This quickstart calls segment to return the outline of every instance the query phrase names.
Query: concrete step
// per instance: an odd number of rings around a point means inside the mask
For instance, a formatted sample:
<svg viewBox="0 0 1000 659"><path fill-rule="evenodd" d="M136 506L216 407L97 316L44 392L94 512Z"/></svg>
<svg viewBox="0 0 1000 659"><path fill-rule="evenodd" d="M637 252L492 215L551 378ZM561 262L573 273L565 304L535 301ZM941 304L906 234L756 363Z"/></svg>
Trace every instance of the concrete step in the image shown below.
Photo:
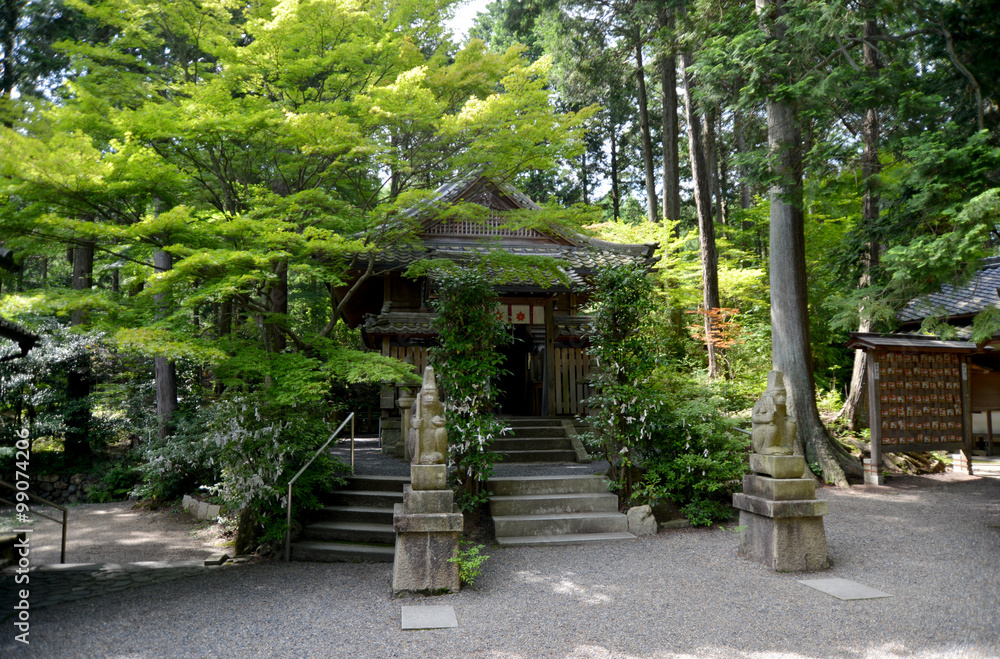
<svg viewBox="0 0 1000 659"><path fill-rule="evenodd" d="M626 515L616 512L579 512L577 513L560 513L527 515L493 516L496 538L520 536L555 535L627 532L628 527Z"/></svg>
<svg viewBox="0 0 1000 659"><path fill-rule="evenodd" d="M315 520L320 521L335 521L392 524L393 509L373 506L325 506L315 512Z"/></svg>
<svg viewBox="0 0 1000 659"><path fill-rule="evenodd" d="M391 563L394 559L394 546L333 542L311 541L300 541L291 544L291 559L297 561L328 562L372 562Z"/></svg>
<svg viewBox="0 0 1000 659"><path fill-rule="evenodd" d="M403 492L376 490L367 491L363 490L342 490L330 494L324 497L324 503L335 506L362 506L382 508L391 510L395 503L403 503Z"/></svg>
<svg viewBox="0 0 1000 659"><path fill-rule="evenodd" d="M507 496L540 494L609 493L605 478L600 475L546 476L502 477L494 477L489 480L487 490L492 492L494 496Z"/></svg>
<svg viewBox="0 0 1000 659"><path fill-rule="evenodd" d="M522 536L516 537L496 537L497 545L510 547L517 546L552 546L586 544L632 540L636 540L636 536L626 532L617 532L613 533L598 533L551 535Z"/></svg>
<svg viewBox="0 0 1000 659"><path fill-rule="evenodd" d="M514 451L539 450L573 450L571 441L568 438L564 437L532 438L508 437L500 439L494 440L493 449L501 452Z"/></svg>
<svg viewBox="0 0 1000 659"><path fill-rule="evenodd" d="M546 449L546 450L504 451L504 457L499 461L505 463L556 463L569 462L573 463L577 462L577 456L575 451L567 449L557 450Z"/></svg>
<svg viewBox="0 0 1000 659"><path fill-rule="evenodd" d="M566 432L562 425L557 426L546 427L528 426L520 426L513 429L513 437L518 438L566 438Z"/></svg>
<svg viewBox="0 0 1000 659"><path fill-rule="evenodd" d="M411 479L407 476L396 476L356 475L346 477L347 483L345 489L349 490L364 491L382 491L403 492L403 484L408 484Z"/></svg>
<svg viewBox="0 0 1000 659"><path fill-rule="evenodd" d="M494 496L490 498L490 509L493 516L507 516L586 512L618 512L618 496L611 493L571 493L567 494L545 494L502 496Z"/></svg>
<svg viewBox="0 0 1000 659"><path fill-rule="evenodd" d="M322 521L310 524L304 527L303 532L305 538L310 540L339 541L359 543L372 543L395 544L395 534L391 521L389 524L366 522L354 522Z"/></svg>

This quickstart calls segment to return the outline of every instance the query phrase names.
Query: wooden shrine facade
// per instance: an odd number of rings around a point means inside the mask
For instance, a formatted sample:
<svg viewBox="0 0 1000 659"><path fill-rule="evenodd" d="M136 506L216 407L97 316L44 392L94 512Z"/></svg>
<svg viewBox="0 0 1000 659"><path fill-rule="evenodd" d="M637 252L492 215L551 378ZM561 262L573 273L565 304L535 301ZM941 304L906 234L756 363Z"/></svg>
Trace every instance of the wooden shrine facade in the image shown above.
<svg viewBox="0 0 1000 659"><path fill-rule="evenodd" d="M499 284L495 287L499 300L497 314L510 322L514 343L503 348L505 375L499 383L499 413L517 416L585 415L584 401L589 395L590 358L588 354L590 317L584 311L588 302L587 287L594 272L603 265L633 263L650 268L656 263L655 244L626 245L597 240L557 231L504 227L505 212L517 209L540 210L538 206L512 186L479 176L441 187L431 205L438 206L460 202L473 202L491 209L487 221L454 219L439 221L430 216L421 220L420 209L413 210L413 217L422 223L418 244L388 248L379 254L374 268L380 275L367 280L345 315L352 326L361 325L365 346L388 356L411 362L421 371L427 363L429 349L436 345L431 302L437 294L433 277L407 278L402 273L419 259L449 259L459 262L483 251L500 249L514 255L554 257L564 262L565 283L545 284L530 281ZM386 391L381 403L385 414L394 414L394 396Z"/></svg>

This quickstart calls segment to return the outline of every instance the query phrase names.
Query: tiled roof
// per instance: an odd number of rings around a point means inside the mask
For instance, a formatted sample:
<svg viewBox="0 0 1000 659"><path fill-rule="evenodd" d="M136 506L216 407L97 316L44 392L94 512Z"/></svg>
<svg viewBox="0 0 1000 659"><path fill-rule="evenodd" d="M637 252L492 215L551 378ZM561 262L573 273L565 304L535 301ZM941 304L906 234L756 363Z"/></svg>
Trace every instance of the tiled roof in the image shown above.
<svg viewBox="0 0 1000 659"><path fill-rule="evenodd" d="M984 260L982 267L968 284L958 287L946 284L937 292L912 301L897 315L900 322L912 322L934 315L949 317L964 316L973 316L989 306L1000 306L1000 257L993 257Z"/></svg>
<svg viewBox="0 0 1000 659"><path fill-rule="evenodd" d="M364 330L368 335L391 335L396 334L419 335L432 335L436 333L431 324L436 315L432 312L392 311L384 311L379 314L368 314L365 319ZM589 335L593 317L586 315L568 316L564 315L555 315L556 336L577 338ZM544 340L544 331L541 336Z"/></svg>
<svg viewBox="0 0 1000 659"><path fill-rule="evenodd" d="M653 257L654 245L621 245L604 241L590 240L584 248L571 245L492 246L481 244L436 243L428 241L422 245L395 246L381 252L377 258L376 267L380 269L403 269L420 258L435 259L463 260L478 254L484 254L498 248L510 254L537 257L549 257L566 261L570 267L562 269L570 281L573 290L585 287L584 277L601 267L632 263L651 267L659 258ZM532 282L521 282L524 286L550 289L566 287L542 285ZM512 283L507 288L519 288Z"/></svg>

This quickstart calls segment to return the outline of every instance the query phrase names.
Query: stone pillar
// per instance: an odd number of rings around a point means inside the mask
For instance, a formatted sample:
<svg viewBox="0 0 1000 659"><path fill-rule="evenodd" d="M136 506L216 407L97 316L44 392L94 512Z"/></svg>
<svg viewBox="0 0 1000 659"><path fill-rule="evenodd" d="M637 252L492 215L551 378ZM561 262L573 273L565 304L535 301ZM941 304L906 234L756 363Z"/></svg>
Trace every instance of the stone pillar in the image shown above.
<svg viewBox="0 0 1000 659"><path fill-rule="evenodd" d="M751 468L756 473L744 476L742 493L734 494L734 506L740 510L741 535L738 554L758 562L776 571L813 571L828 567L828 560L824 526L822 516L828 512L828 502L815 499L815 480L800 477L806 467L803 456L767 456L751 453Z"/></svg>
<svg viewBox="0 0 1000 659"><path fill-rule="evenodd" d="M881 466L868 457L863 460L864 464L864 480L865 484L884 485L884 478L881 471Z"/></svg>
<svg viewBox="0 0 1000 659"><path fill-rule="evenodd" d="M446 484L447 468L440 450L443 408L438 398L432 369L428 367L424 374L424 384L417 398L415 417L408 424L416 430L416 444L411 464L411 484L404 487L404 502L394 506L393 526L396 533L396 540L393 570L393 593L397 595L406 592L424 593L429 595L458 592L460 585L458 565L448 560L457 555L459 537L463 529L463 515L455 510L453 494Z"/></svg>
<svg viewBox="0 0 1000 659"><path fill-rule="evenodd" d="M744 476L742 493L734 494L733 503L740 512L741 533L738 553L777 571L815 571L829 566L823 517L829 510L827 502L815 499L815 480L801 477L806 467L804 456L792 454L796 426L793 419L787 417L786 394L780 372L772 371L768 377L768 389L753 408L753 439L754 451L750 456L751 474Z"/></svg>

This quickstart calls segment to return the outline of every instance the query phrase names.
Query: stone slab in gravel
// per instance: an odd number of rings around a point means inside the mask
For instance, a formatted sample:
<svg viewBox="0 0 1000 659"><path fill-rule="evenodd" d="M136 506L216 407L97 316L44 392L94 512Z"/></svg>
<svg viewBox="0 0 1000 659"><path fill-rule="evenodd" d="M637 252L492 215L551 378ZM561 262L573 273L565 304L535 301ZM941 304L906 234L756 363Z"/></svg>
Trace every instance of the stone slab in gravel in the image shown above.
<svg viewBox="0 0 1000 659"><path fill-rule="evenodd" d="M853 659L959 657L1000 657L1000 530L1000 481L970 477L923 478L890 480L887 487L823 488L818 496L831 502L825 523L832 569L812 575L777 573L736 556L738 534L728 529L691 529L659 533L627 543L557 547L487 548L488 559L474 587L427 601L428 605L453 605L463 616L458 629L411 631L400 630L400 600L391 597L391 564L262 563L212 571L197 579L183 579L31 611L31 657L288 657L379 658L406 657L518 659L540 657L621 658L700 657L740 659L846 657ZM797 582L805 578L844 578L892 593L894 597L846 602L811 592ZM0 624L0 656L26 656L12 641L12 625Z"/></svg>
<svg viewBox="0 0 1000 659"><path fill-rule="evenodd" d="M419 606L401 606L401 630L421 630L454 628L458 627L457 617L453 606L445 605L423 605Z"/></svg>
<svg viewBox="0 0 1000 659"><path fill-rule="evenodd" d="M838 578L824 579L800 580L799 583L842 600L858 600L891 597L891 594L878 590L850 580Z"/></svg>

